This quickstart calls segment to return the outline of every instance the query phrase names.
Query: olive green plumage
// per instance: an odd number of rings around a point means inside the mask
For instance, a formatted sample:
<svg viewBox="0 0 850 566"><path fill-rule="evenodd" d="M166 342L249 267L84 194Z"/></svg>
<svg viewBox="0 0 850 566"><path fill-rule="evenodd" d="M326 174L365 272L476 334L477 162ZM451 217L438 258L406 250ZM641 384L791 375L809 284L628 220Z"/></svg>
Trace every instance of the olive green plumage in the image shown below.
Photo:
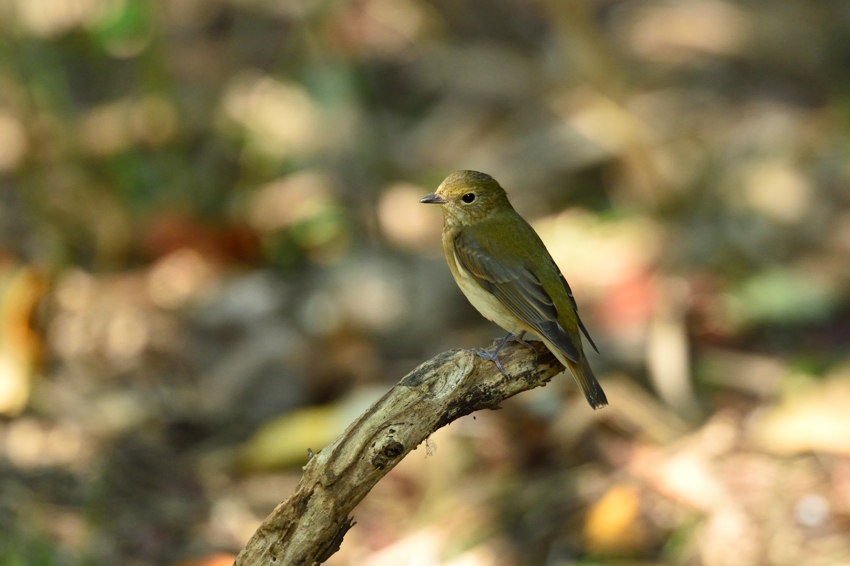
<svg viewBox="0 0 850 566"><path fill-rule="evenodd" d="M593 409L607 405L606 396L594 376L583 351L581 337L582 332L596 349L578 315L576 304L568 284L535 231L511 206L504 189L489 175L473 171L459 171L446 178L434 194L424 197L421 202L440 204L444 215L443 247L451 272L462 291L482 315L515 335L530 332L536 334L561 362L570 369Z"/></svg>

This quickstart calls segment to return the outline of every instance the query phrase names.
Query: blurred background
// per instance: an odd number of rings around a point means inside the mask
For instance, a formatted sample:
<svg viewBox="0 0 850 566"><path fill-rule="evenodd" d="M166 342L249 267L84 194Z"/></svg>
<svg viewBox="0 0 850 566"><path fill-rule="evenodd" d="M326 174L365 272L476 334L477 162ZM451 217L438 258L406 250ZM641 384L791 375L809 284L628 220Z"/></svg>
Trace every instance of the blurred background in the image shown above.
<svg viewBox="0 0 850 566"><path fill-rule="evenodd" d="M357 523L329 564L485 566L599 564L724 566L849 564L850 556L850 6L844 0L651 0L0 0L0 563L12 565L229 565L263 518L295 489L309 449L319 451L379 395L420 363L451 347L480 347L503 333L470 307L451 279L439 246L440 212L417 202L454 169L480 169L502 182L517 210L534 224L571 284L584 319L602 354L589 357L609 396L611 407L593 413L567 375L505 404L502 410L466 417L434 435L385 478L353 513Z"/></svg>

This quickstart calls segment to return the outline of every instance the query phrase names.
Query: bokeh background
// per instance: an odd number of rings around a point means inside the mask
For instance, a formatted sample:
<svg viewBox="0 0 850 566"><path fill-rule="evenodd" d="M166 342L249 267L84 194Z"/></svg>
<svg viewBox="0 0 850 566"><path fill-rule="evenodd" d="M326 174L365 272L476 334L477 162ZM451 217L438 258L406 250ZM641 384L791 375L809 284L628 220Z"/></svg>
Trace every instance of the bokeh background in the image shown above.
<svg viewBox="0 0 850 566"><path fill-rule="evenodd" d="M487 566L597 564L724 566L849 564L850 552L850 7L845 0L178 0L0 0L0 563L12 565L228 565L263 518L295 488L309 448L318 452L376 397L418 364L445 349L482 346L501 333L470 308L451 279L439 246L440 212L417 202L454 169L477 169L497 177L521 214L533 222L572 285L585 321L602 352L590 356L612 405L591 412L568 376L440 431L383 480L354 513L356 524L329 565Z"/></svg>

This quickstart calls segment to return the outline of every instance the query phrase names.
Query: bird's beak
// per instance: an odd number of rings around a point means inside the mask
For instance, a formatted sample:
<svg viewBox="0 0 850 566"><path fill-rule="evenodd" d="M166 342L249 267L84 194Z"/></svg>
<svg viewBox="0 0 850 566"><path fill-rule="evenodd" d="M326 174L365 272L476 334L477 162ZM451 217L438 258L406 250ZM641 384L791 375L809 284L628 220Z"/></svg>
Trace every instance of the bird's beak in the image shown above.
<svg viewBox="0 0 850 566"><path fill-rule="evenodd" d="M419 202L429 204L443 204L448 203L446 199L440 195L433 193L422 198Z"/></svg>

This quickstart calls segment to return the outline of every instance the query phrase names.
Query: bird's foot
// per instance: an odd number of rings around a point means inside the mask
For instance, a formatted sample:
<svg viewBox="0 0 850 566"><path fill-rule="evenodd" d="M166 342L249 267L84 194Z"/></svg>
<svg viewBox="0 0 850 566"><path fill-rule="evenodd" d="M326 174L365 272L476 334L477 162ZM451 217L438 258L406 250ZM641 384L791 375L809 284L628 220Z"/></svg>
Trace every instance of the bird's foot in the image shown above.
<svg viewBox="0 0 850 566"><path fill-rule="evenodd" d="M471 351L481 358L493 362L499 370L507 379L511 379L510 375L505 370L498 358L499 354L508 341L515 341L530 349L536 356L538 351L530 344L522 339L525 334L525 330L517 334L510 333L504 337L495 350L491 352L484 349L472 349Z"/></svg>
<svg viewBox="0 0 850 566"><path fill-rule="evenodd" d="M505 378L510 379L509 375L504 368L498 358L498 353L501 348L497 348L495 352L491 352L487 350L483 349L470 349L474 354L483 359L493 362Z"/></svg>

